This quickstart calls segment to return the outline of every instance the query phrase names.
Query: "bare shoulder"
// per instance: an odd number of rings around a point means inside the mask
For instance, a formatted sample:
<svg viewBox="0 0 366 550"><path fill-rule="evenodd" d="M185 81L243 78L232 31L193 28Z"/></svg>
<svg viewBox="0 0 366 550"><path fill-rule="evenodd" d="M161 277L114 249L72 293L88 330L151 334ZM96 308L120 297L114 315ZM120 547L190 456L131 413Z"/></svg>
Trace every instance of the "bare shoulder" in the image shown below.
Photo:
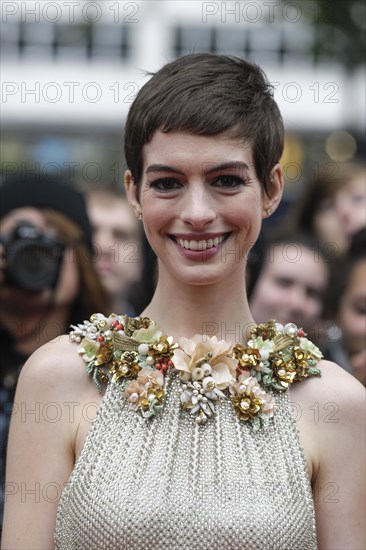
<svg viewBox="0 0 366 550"><path fill-rule="evenodd" d="M313 492L317 523L318 547L324 549L365 548L363 529L365 496L364 491L365 484L364 479L365 449L364 437L365 423L365 389L355 378L336 364L328 361L320 361L321 376L311 377L300 383L296 383L291 391L291 398L297 415L300 438L308 462Z"/></svg>
<svg viewBox="0 0 366 550"><path fill-rule="evenodd" d="M32 354L25 364L21 372L19 379L18 387L28 388L42 396L45 391L49 399L51 396L63 395L71 398L85 393L98 395L98 391L87 374L85 369L86 365L82 358L78 352L78 345L70 340L68 335L63 335L42 346Z"/></svg>
<svg viewBox="0 0 366 550"><path fill-rule="evenodd" d="M292 392L292 397L305 406L307 406L312 403L320 403L324 406L328 403L335 403L338 407L342 407L344 413L348 412L351 414L361 409L365 404L365 389L359 381L335 363L323 360L318 365L321 371L321 375L312 377L307 379L301 383L295 383Z"/></svg>

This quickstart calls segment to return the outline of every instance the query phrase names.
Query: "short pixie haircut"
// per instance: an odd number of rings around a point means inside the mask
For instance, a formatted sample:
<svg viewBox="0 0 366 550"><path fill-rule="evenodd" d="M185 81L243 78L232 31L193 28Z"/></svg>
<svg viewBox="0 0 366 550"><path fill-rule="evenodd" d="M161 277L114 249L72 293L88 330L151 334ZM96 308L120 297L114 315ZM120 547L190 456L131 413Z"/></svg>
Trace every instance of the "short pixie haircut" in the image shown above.
<svg viewBox="0 0 366 550"><path fill-rule="evenodd" d="M273 89L260 67L237 57L205 53L197 53L184 56L165 65L142 87L132 105L127 118L125 129L125 158L135 183L139 184L142 174L142 158L143 146L151 140L155 131L159 129L164 132L181 131L197 135L209 136L226 133L230 138L248 140L252 147L256 172L264 191L268 196L270 171L279 161L283 151L284 131L282 118L278 107L273 97Z"/></svg>

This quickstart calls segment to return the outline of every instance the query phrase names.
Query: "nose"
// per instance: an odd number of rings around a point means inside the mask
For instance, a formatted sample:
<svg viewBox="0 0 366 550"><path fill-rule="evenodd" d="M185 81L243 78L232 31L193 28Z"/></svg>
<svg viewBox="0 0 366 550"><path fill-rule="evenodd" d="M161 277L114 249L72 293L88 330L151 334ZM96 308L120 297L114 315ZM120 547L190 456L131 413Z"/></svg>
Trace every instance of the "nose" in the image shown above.
<svg viewBox="0 0 366 550"><path fill-rule="evenodd" d="M350 199L346 196L341 194L339 194L336 201L337 213L340 221L342 225L347 226L350 222L352 218L352 207Z"/></svg>
<svg viewBox="0 0 366 550"><path fill-rule="evenodd" d="M293 316L297 318L298 317L302 317L306 315L308 307L308 302L305 289L301 288L297 286L292 287L294 288L288 289L287 294L287 302L288 306L291 311Z"/></svg>
<svg viewBox="0 0 366 550"><path fill-rule="evenodd" d="M113 246L113 234L109 231L100 229L94 232L94 241L98 248L100 254L107 255L111 255L111 250Z"/></svg>
<svg viewBox="0 0 366 550"><path fill-rule="evenodd" d="M189 185L186 189L184 197L182 201L180 216L183 221L194 228L200 229L211 223L216 217L216 212L212 198L202 182L197 182L197 184Z"/></svg>

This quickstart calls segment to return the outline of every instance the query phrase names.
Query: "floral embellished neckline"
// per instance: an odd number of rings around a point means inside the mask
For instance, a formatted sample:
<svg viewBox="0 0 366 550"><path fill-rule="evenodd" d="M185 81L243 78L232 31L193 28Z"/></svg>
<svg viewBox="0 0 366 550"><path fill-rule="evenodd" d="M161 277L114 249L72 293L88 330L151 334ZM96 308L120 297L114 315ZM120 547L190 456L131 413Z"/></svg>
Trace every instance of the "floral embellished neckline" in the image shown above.
<svg viewBox="0 0 366 550"><path fill-rule="evenodd" d="M87 373L91 375L100 392L110 382L121 385L123 396L129 403L131 409L146 418L154 417L163 408L167 382L173 372L177 372L181 382L180 395L180 406L194 418L198 424L203 425L216 414L217 408L222 401L230 399L240 420L250 425L254 431L266 426L275 413L274 394L286 391L292 383L320 373L317 363L322 357L322 353L306 336L303 330L292 323L282 325L272 320L264 324L253 325L247 346L218 340L215 336L197 335L190 339L181 338L176 342L148 317L134 317L112 314L108 317L98 313L91 316L90 320L76 326L71 325L70 340L80 344L79 351L87 365Z"/></svg>

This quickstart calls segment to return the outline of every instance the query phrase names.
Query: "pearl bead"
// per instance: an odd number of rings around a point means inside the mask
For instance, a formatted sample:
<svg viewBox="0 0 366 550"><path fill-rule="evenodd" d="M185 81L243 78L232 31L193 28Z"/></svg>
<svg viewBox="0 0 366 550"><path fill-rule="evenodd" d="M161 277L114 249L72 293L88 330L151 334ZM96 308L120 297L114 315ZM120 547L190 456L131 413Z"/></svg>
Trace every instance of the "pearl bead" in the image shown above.
<svg viewBox="0 0 366 550"><path fill-rule="evenodd" d="M146 362L150 365L154 365L155 361L153 357L149 356L148 356L146 360Z"/></svg>
<svg viewBox="0 0 366 550"><path fill-rule="evenodd" d="M276 330L281 333L283 333L284 328L282 324L280 323L275 323Z"/></svg>
<svg viewBox="0 0 366 550"><path fill-rule="evenodd" d="M268 359L270 354L269 350L263 349L259 351L261 352L260 353L261 359L266 360Z"/></svg>
<svg viewBox="0 0 366 550"><path fill-rule="evenodd" d="M204 363L201 367L201 368L203 371L204 376L207 376L211 374L212 372L212 368L210 364L208 363Z"/></svg>
<svg viewBox="0 0 366 550"><path fill-rule="evenodd" d="M144 356L148 354L149 348L148 344L143 343L138 346L138 352L139 354Z"/></svg>
<svg viewBox="0 0 366 550"><path fill-rule="evenodd" d="M285 334L293 338L294 337L297 335L298 330L297 326L293 323L289 323L285 325L284 330Z"/></svg>
<svg viewBox="0 0 366 550"><path fill-rule="evenodd" d="M204 374L202 369L198 367L194 369L192 373L192 378L195 380L200 380L202 379Z"/></svg>

